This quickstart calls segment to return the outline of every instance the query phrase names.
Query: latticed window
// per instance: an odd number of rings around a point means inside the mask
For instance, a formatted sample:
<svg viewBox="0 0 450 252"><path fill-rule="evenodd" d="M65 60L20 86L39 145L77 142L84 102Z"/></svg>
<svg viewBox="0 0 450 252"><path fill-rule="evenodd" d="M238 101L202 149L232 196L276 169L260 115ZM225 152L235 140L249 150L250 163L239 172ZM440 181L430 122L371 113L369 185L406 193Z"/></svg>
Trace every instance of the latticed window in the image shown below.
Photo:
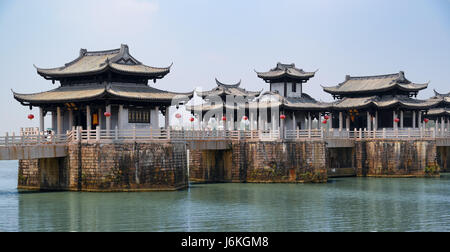
<svg viewBox="0 0 450 252"><path fill-rule="evenodd" d="M129 109L128 112L128 122L131 123L150 123L150 112L149 110L141 109Z"/></svg>

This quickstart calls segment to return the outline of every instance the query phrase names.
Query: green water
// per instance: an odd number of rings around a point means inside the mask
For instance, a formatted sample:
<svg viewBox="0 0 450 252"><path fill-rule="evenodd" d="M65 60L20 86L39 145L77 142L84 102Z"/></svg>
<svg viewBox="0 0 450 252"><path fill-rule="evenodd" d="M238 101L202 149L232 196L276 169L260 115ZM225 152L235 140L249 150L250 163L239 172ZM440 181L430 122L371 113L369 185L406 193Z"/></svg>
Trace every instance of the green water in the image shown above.
<svg viewBox="0 0 450 252"><path fill-rule="evenodd" d="M18 193L16 189L17 177L17 162L0 161L0 231L7 231L450 231L450 175L444 175L439 179L395 179L351 178L333 179L327 184L221 184L193 185L189 190L176 192L124 193L88 193L66 192L44 193Z"/></svg>

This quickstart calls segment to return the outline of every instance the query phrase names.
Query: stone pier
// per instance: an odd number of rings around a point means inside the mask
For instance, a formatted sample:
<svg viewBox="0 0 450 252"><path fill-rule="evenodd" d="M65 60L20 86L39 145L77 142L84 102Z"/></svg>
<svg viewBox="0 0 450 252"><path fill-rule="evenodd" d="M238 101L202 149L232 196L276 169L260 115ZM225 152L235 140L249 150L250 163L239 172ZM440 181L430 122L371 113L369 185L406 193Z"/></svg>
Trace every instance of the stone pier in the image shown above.
<svg viewBox="0 0 450 252"><path fill-rule="evenodd" d="M260 183L287 183L310 182L327 182L326 161L326 151L325 142L321 141L309 141L287 142L278 141L268 142L257 142L235 141L231 145L229 150L223 151L200 150L190 151L190 180L196 182L203 182L207 183L216 182L237 182Z"/></svg>
<svg viewBox="0 0 450 252"><path fill-rule="evenodd" d="M182 143L147 143L91 144L72 143L68 147L68 156L64 158L48 158L25 160L19 160L19 189L44 190L96 191L139 191L172 190L184 189L188 187L187 167L186 144Z"/></svg>
<svg viewBox="0 0 450 252"><path fill-rule="evenodd" d="M448 171L450 148L438 146L434 140L355 140L353 147L338 147L323 140L306 139L293 141L257 141L235 140L226 143L226 148L203 149L193 147L183 142L125 143L81 143L73 142L67 145L67 157L60 157L19 160L19 189L44 190L99 191L135 191L178 190L187 188L189 182L210 183L230 182L235 183L326 183L328 178L348 176L385 177L436 177L443 171ZM189 158L186 153L189 146Z"/></svg>

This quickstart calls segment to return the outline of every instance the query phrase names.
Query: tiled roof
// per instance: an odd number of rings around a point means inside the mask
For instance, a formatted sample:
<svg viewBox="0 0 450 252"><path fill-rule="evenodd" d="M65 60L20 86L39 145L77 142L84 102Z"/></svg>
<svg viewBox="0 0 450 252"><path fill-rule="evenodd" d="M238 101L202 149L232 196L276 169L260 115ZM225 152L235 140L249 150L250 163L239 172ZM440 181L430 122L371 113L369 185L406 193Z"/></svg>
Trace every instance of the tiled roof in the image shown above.
<svg viewBox="0 0 450 252"><path fill-rule="evenodd" d="M241 81L235 84L226 84L222 83L216 79L216 81L217 87L213 88L212 90L206 91L197 91L198 95L204 98L208 96L223 96L230 95L234 96L251 97L255 97L260 95L261 91L248 91L244 89L239 87L241 83Z"/></svg>
<svg viewBox="0 0 450 252"><path fill-rule="evenodd" d="M79 57L71 62L68 63L61 67L46 69L36 67L39 74L47 78L56 78L78 76L100 73L109 69L118 72L145 76L150 79L155 78L161 78L170 72L170 67L162 68L147 66L138 61L129 54L128 45L121 45L121 49L117 49L102 51L90 52L81 48Z"/></svg>
<svg viewBox="0 0 450 252"><path fill-rule="evenodd" d="M182 96L192 97L193 92L187 93L174 93L161 90L142 84L132 84L112 83L110 84L94 84L80 85L62 86L52 90L44 92L31 94L21 94L13 92L14 98L20 102L24 102L34 104L53 103L70 102L85 101L103 98L108 99L108 98L145 101L160 101L169 102L174 98Z"/></svg>
<svg viewBox="0 0 450 252"><path fill-rule="evenodd" d="M324 91L330 93L334 95L339 95L363 93L368 94L372 92L387 91L397 88L404 91L417 92L424 89L428 87L428 84L416 84L412 83L405 78L404 72L400 72L395 74L391 74L374 76L368 76L356 77L346 76L346 80L342 83L336 86L332 87L323 87Z"/></svg>
<svg viewBox="0 0 450 252"><path fill-rule="evenodd" d="M280 79L306 80L308 80L313 77L314 77L315 73L316 72L306 72L302 69L297 68L296 69L295 64L287 64L277 63L276 67L267 72L256 72L258 77L268 81Z"/></svg>
<svg viewBox="0 0 450 252"><path fill-rule="evenodd" d="M429 109L434 107L438 105L439 101L426 100L422 100L414 99L404 95L399 95L395 96L386 96L380 97L376 96L355 98L351 98L347 97L333 103L331 108L337 110L358 109L365 108L371 106L384 109L387 108L398 106L405 108L414 109Z"/></svg>

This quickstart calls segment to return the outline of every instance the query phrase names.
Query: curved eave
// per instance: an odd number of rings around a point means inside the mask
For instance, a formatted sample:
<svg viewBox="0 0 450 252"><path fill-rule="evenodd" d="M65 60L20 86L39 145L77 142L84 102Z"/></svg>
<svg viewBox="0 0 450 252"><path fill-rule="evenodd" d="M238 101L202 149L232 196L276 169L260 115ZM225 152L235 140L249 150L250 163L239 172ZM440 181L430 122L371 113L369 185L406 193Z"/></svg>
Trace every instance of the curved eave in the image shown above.
<svg viewBox="0 0 450 252"><path fill-rule="evenodd" d="M34 99L29 97L34 95L46 93L49 91L45 92L32 94L23 94L15 93L13 90L13 97L23 105L46 104L66 103L67 102L82 102L91 101L104 97L107 93L105 89L104 91L98 94L90 96L86 96L78 98L74 98L48 99L44 100L40 99Z"/></svg>
<svg viewBox="0 0 450 252"><path fill-rule="evenodd" d="M411 92L417 92L426 89L428 86L428 84L413 84L417 86L418 87L410 88L400 84L396 84L389 87L379 89L375 89L358 91L359 90L351 91L341 91L337 90L338 86L330 87L322 87L324 91L333 95L339 95L358 94L367 94L383 92L389 91L397 88L402 91Z"/></svg>
<svg viewBox="0 0 450 252"><path fill-rule="evenodd" d="M293 75L287 72L284 72L279 74L261 73L257 72L257 76L260 78L265 80L266 81L270 81L281 79L287 79L304 80L308 80L316 75L314 74L316 73L309 73L301 76L295 75Z"/></svg>
<svg viewBox="0 0 450 252"><path fill-rule="evenodd" d="M153 97L144 97L146 96L144 95L149 93L142 92L128 92L131 93L135 93L140 95L126 95L114 90L108 89L108 91L107 92L111 99L124 99L133 101L146 102L159 102L167 104L171 104L173 100L183 100L183 98L187 98L190 99L194 96L192 92L188 93L176 93L168 92L154 93L150 93L150 94L155 96ZM166 97L161 97L161 96L165 96Z"/></svg>
<svg viewBox="0 0 450 252"><path fill-rule="evenodd" d="M110 70L117 73L130 75L137 76L143 76L149 79L160 79L166 76L170 71L172 65L166 68L161 68L161 72L151 72L151 73L143 71L126 71L121 69L117 69L117 68L109 64L105 64L105 65L98 69L93 71L88 71L68 73L53 73L49 71L54 71L62 68L45 69L36 67L37 73L46 79L54 79L67 78L74 77L89 76L100 74ZM155 67L150 67L143 65L146 67L153 68Z"/></svg>

